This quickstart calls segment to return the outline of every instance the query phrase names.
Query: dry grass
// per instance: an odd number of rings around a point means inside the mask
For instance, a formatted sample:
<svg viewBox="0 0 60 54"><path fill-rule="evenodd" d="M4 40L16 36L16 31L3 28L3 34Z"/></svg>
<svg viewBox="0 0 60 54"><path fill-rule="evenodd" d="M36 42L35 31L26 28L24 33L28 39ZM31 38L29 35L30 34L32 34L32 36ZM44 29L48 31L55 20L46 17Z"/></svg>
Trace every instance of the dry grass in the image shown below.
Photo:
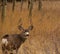
<svg viewBox="0 0 60 54"><path fill-rule="evenodd" d="M40 11L37 10L37 5L36 4L38 3L35 3L32 17L34 28L32 32L31 30L31 35L30 36L26 41L21 47L19 50L19 53L22 54L60 54L60 6L59 8L60 2L41 2L43 3L42 10ZM28 10L26 5L28 4L24 3L24 6L22 12L20 10L20 6L19 5L21 4L17 3L16 6L15 11L16 12L12 13L12 8L11 10L12 4L9 4L7 7L7 11L6 12L7 14L3 25L1 27L0 25L1 29L0 27L0 32L1 34L10 33L8 34L15 33L19 33L18 27L17 29L19 19L22 18L23 26L26 28L30 25L28 19ZM0 24L1 26L1 22Z"/></svg>

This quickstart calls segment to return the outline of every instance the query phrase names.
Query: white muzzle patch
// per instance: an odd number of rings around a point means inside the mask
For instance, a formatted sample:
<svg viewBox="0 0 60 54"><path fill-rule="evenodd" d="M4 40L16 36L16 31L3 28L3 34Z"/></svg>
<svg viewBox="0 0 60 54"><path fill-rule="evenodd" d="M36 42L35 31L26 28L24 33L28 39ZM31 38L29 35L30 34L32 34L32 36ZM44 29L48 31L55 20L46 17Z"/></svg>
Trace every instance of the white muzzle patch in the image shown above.
<svg viewBox="0 0 60 54"><path fill-rule="evenodd" d="M8 44L8 40L4 38L2 40L2 44L5 44L6 47Z"/></svg>
<svg viewBox="0 0 60 54"><path fill-rule="evenodd" d="M29 35L29 32L24 33L27 35Z"/></svg>

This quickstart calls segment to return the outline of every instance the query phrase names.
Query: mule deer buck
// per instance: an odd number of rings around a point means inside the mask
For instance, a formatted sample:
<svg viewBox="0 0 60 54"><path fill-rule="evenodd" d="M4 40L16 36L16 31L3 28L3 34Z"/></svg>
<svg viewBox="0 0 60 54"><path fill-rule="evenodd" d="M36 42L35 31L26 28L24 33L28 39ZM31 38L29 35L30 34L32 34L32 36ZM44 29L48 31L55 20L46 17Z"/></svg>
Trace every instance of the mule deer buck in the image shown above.
<svg viewBox="0 0 60 54"><path fill-rule="evenodd" d="M7 34L3 36L1 41L2 45L1 43L2 49L3 54L8 54L8 51L10 51L10 54L13 54L13 50L15 53L16 54L18 53L18 50L22 43L24 43L26 39L27 39L29 35L29 31L33 29L33 26L29 26L29 28L28 29L24 29L21 24L20 26L19 24L18 29L23 31L19 34L10 34L12 35Z"/></svg>

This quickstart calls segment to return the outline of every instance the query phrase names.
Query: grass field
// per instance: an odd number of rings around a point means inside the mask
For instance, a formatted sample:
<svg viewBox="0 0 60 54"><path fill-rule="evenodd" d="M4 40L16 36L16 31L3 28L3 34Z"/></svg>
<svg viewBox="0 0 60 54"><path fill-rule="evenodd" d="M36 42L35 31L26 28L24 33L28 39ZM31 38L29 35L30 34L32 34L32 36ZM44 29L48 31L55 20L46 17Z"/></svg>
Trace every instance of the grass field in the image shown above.
<svg viewBox="0 0 60 54"><path fill-rule="evenodd" d="M52 2L53 1L48 2L50 1L46 1L42 2L42 8L39 12L37 6L38 5L37 1L34 5L34 6L32 14L32 20L34 27L33 31L31 31L29 38L26 40L24 44L23 43L19 50L19 54L60 54L60 1ZM16 3L15 10L16 11L12 12L12 4L9 4L7 5L6 16L4 20L4 21L3 25L0 21L0 32L1 36L7 33L9 34L20 33L20 32L17 27L20 23L18 23L20 18L22 18L23 27L25 28L29 28L27 27L31 24L29 24L28 13L29 13L27 7L27 3L24 3L22 11L20 9L20 3L18 3L20 2ZM1 22L1 17L0 20ZM0 53L1 54L2 54L2 52Z"/></svg>

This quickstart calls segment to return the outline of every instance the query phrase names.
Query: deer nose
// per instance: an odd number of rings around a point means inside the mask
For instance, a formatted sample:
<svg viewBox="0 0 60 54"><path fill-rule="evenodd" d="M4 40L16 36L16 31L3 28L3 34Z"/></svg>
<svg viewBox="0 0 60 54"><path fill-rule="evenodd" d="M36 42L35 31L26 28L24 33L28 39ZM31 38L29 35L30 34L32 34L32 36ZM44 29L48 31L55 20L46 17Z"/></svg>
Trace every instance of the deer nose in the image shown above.
<svg viewBox="0 0 60 54"><path fill-rule="evenodd" d="M29 36L29 34L25 35L28 36Z"/></svg>

